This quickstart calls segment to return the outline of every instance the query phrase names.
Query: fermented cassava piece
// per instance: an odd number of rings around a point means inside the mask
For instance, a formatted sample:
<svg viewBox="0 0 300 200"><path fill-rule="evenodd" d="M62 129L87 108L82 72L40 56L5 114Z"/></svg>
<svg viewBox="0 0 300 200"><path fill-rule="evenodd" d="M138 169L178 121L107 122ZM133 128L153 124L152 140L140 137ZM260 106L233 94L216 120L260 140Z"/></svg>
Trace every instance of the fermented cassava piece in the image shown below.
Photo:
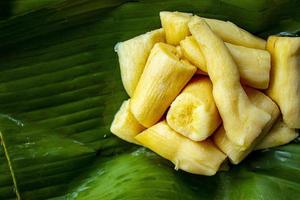
<svg viewBox="0 0 300 200"><path fill-rule="evenodd" d="M145 127L149 127L158 122L172 102L186 84L192 77L196 70L196 67L186 62L179 59L176 55L176 48L170 45L162 43L158 43L152 49L148 59L143 73L131 100L131 110L136 119Z"/></svg>
<svg viewBox="0 0 300 200"><path fill-rule="evenodd" d="M207 72L206 63L205 59L197 42L193 36L187 36L186 38L180 41L180 44L182 55L194 65L204 72Z"/></svg>
<svg viewBox="0 0 300 200"><path fill-rule="evenodd" d="M162 11L160 14L161 25L165 31L167 44L178 45L180 41L184 39L187 35L189 35L188 23L190 19L193 15L189 13L175 12Z"/></svg>
<svg viewBox="0 0 300 200"><path fill-rule="evenodd" d="M255 150L264 149L278 146L286 144L297 138L299 134L297 133L296 129L290 128L283 122L282 118L279 118L273 126L269 133L267 134L257 146L255 146Z"/></svg>
<svg viewBox="0 0 300 200"><path fill-rule="evenodd" d="M225 43L225 44L232 56L237 65L241 78L242 83L259 89L266 89L269 84L269 75L271 67L271 60L269 52L265 50L243 47L244 46L233 45L229 43ZM205 59L201 51L201 49L197 42L193 36L189 36L180 42L180 44L183 56L202 71L207 72L207 69Z"/></svg>
<svg viewBox="0 0 300 200"><path fill-rule="evenodd" d="M255 138L253 137L249 147L247 149L241 150L240 147L227 138L227 134L224 128L225 127L222 127L216 131L216 132L213 137L215 143L218 147L220 149L228 156L230 160L233 164L237 164L243 160L253 149L265 136L269 131L277 119L280 113L279 109L275 103L267 96L261 92L257 90L249 88L245 88L245 90L250 100L254 105L268 113L271 117L271 119L265 126L260 134Z"/></svg>
<svg viewBox="0 0 300 200"><path fill-rule="evenodd" d="M212 134L221 123L221 119L214 101L212 93L212 84L209 78L203 76L193 78L184 89L176 98L171 105L169 110L167 114L167 121L170 127L179 133L191 139L196 141L200 141L204 140Z"/></svg>
<svg viewBox="0 0 300 200"><path fill-rule="evenodd" d="M141 132L145 129L134 117L130 111L130 99L123 102L118 112L117 112L111 125L110 131L117 136L126 141L129 142L138 144L138 143L134 138L137 134Z"/></svg>
<svg viewBox="0 0 300 200"><path fill-rule="evenodd" d="M129 96L132 96L143 70L150 52L155 43L159 42L163 42L165 39L165 34L163 29L158 29L133 38L127 41L121 42L116 45L115 49L118 54L121 74L123 85L125 89Z"/></svg>
<svg viewBox="0 0 300 200"><path fill-rule="evenodd" d="M284 37L272 36L268 38L267 47L268 51L271 53L272 59L272 66L270 84L267 94L278 104L283 116L283 121L291 128L300 128L300 37Z"/></svg>
<svg viewBox="0 0 300 200"><path fill-rule="evenodd" d="M233 44L247 47L252 48L261 49L265 49L266 47L266 41L258 37L257 37L243 29L239 27L233 23L229 21L224 21L215 19L203 18L202 17L209 26L214 33L220 37L223 41L228 42Z"/></svg>
<svg viewBox="0 0 300 200"><path fill-rule="evenodd" d="M192 34L200 46L206 61L208 73L213 84L213 94L215 101L221 116L227 137L242 150L246 150L251 145L253 140L260 135L265 126L271 118L270 114L258 108L250 101L240 83L240 76L236 65L232 57L224 43L219 37L214 34L205 21L197 18L189 23L189 27Z"/></svg>
<svg viewBox="0 0 300 200"><path fill-rule="evenodd" d="M259 49L266 49L266 41L258 37L257 37L243 29L228 21L224 21L215 19L202 18L195 16L192 18L204 19L208 24L214 33L220 37L223 41L242 46ZM187 13L177 12L173 12L161 11L160 14L161 23L163 28L165 29L167 41L169 44L178 45L179 42L187 36L191 34L187 26L193 14Z"/></svg>
<svg viewBox="0 0 300 200"><path fill-rule="evenodd" d="M196 142L189 139L179 134L169 127L166 121L162 121L144 131L136 136L136 140L138 140L141 144L157 153L163 157L169 160L174 163L176 169L181 169L188 172L196 174L207 175L214 175L218 170L221 164L222 164L226 157L212 142L208 140L200 142Z"/></svg>

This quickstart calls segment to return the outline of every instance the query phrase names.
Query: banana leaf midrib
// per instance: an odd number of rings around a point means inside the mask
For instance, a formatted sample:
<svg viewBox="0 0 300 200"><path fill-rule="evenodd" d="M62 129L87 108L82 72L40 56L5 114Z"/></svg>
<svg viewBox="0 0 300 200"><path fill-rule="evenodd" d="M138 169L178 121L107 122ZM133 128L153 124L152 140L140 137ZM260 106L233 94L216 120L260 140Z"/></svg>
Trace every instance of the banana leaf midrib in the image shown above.
<svg viewBox="0 0 300 200"><path fill-rule="evenodd" d="M17 182L16 179L11 163L10 158L7 151L4 139L1 130L0 132L0 139L1 145L3 148L6 159L9 169L10 174L13 182L13 186L16 196L17 199L19 200L20 198L20 194L18 188Z"/></svg>

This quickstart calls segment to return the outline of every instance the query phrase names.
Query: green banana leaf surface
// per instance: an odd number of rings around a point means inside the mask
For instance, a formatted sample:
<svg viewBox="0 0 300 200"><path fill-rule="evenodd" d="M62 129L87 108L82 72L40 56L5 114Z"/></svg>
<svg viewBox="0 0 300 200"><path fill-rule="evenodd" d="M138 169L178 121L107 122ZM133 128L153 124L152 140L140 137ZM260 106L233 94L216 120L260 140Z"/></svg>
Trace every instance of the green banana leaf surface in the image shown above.
<svg viewBox="0 0 300 200"><path fill-rule="evenodd" d="M276 148L254 152L238 166L230 166L230 171L223 171L212 177L194 175L174 170L171 164L150 151L122 141L110 133L109 128L114 115L123 101L128 98L121 84L118 62L114 47L116 43L153 29L160 27L159 12L163 10L190 12L203 16L232 21L242 27L264 38L272 34L296 36L300 33L300 0L164 0L141 0L137 1L123 0L16 0L0 4L1 15L0 30L0 199L24 199L33 200L52 199L63 200L67 199L100 200L205 200L279 200L300 199L300 143L298 138L291 144Z"/></svg>

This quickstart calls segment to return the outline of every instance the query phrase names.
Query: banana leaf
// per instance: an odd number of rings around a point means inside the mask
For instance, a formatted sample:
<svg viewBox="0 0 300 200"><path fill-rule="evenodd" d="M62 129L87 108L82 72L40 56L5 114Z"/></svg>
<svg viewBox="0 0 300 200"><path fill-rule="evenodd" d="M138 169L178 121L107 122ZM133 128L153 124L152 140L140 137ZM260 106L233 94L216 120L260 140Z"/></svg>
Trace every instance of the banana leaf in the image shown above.
<svg viewBox="0 0 300 200"><path fill-rule="evenodd" d="M116 43L153 29L160 27L158 13L162 10L175 10L194 13L203 16L233 21L242 27L264 37L271 34L298 35L300 28L300 2L296 0L248 0L244 1L230 0L168 0L164 1L152 0L131 1L123 0L64 0L46 1L30 0L20 1L16 0L13 4L10 18L0 21L0 135L2 147L0 151L0 199L105 199L192 199L276 199L300 199L300 145L297 141L286 146L254 153L238 166L231 167L230 171L220 172L215 176L211 177L198 176L176 171L168 162L147 150L125 143L111 134L108 130L114 114L124 99L128 98L122 86L116 55L113 48Z"/></svg>
<svg viewBox="0 0 300 200"><path fill-rule="evenodd" d="M1 132L1 139L3 143L3 146L9 160L9 164L11 168L12 176L15 180L14 184L17 195L21 195L25 199L38 199L50 196L57 196L63 192L71 179L79 173L85 170L87 163L91 162L93 158L96 154L94 149L92 149L73 139L64 137L50 130L43 129L39 127L26 126L19 121L4 116L0 118ZM31 197L33 192L35 196Z"/></svg>
<svg viewBox="0 0 300 200"><path fill-rule="evenodd" d="M40 1L34 0L11 0L10 3L12 5L11 12L12 15L16 15L32 11L33 10L35 10L45 6L56 4L64 1L62 0L44 0Z"/></svg>
<svg viewBox="0 0 300 200"><path fill-rule="evenodd" d="M292 144L283 147L254 154L244 163L240 166L234 167L228 172L222 172L213 177L195 176L189 174L174 171L170 165L152 153L150 153L142 148L134 151L105 159L105 161L98 161L88 173L73 182L78 185L71 185L69 194L65 197L68 199L102 199L106 200L115 199L153 199L157 200L170 199L175 200L188 199L212 199L221 200L244 199L265 199L269 200L280 199L299 199L300 175L300 163L299 165L300 151L299 144Z"/></svg>
<svg viewBox="0 0 300 200"><path fill-rule="evenodd" d="M128 152L115 156L104 158L97 160L88 172L74 181L70 187L70 191L66 196L67 199L134 199L147 199L151 200L172 199L172 200L181 199L191 200L196 199L207 199L212 197L214 186L211 184L215 184L215 180L206 178L206 182L201 181L196 177L183 173L179 173L172 169L169 163L143 148L141 148L136 150L134 149ZM193 182L194 187L191 187Z"/></svg>

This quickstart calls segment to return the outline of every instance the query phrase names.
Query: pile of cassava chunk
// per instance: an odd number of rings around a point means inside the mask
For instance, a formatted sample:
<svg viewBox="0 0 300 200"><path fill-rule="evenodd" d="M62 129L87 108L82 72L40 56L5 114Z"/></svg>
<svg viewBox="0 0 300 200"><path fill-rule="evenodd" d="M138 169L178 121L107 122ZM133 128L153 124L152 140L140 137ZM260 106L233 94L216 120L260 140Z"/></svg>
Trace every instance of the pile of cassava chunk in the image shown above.
<svg viewBox="0 0 300 200"><path fill-rule="evenodd" d="M111 132L125 140L148 148L175 164L175 169L180 169L191 173L205 175L214 175L227 158L232 164L238 164L251 152L255 150L273 147L288 143L298 136L296 129L300 129L300 37L290 37L270 36L266 41L255 36L230 22L213 19L204 18L187 13L173 12L160 12L162 28L152 31L117 44L115 48L119 57L121 76L124 87L130 98L124 102L117 113L111 126Z"/></svg>

